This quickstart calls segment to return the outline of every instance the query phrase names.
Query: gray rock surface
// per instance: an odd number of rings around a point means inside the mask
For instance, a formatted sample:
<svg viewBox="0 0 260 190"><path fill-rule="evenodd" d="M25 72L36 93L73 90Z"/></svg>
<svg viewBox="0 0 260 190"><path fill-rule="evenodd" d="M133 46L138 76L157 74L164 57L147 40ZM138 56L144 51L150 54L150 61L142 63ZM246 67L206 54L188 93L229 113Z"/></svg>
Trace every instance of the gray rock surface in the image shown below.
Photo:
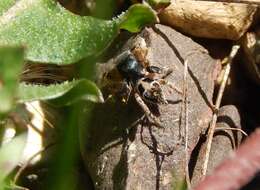
<svg viewBox="0 0 260 190"><path fill-rule="evenodd" d="M168 105L160 105L157 110L158 116L163 124L164 129L157 128L142 120L138 123L143 114L142 110L132 96L127 104L117 101L110 100L101 105L94 105L90 114L88 114L87 123L83 124L80 131L81 141L81 149L85 164L93 180L96 189L122 189L131 190L170 189L184 179L185 173L185 138L184 113L182 107L182 96L174 91L170 93L170 89L166 86L163 87L166 94L166 98L170 100ZM205 49L190 38L185 36L169 27L157 24L152 28L146 28L138 35L144 38L149 48L148 56L147 57L151 65L173 68L173 72L167 79L171 82L179 89L183 88L184 61L188 59L188 76L187 81L188 89L187 93L188 97L188 154L189 156L197 143L201 133L205 132L211 119L212 113L210 106L213 94L215 70L218 61L211 58Z"/></svg>

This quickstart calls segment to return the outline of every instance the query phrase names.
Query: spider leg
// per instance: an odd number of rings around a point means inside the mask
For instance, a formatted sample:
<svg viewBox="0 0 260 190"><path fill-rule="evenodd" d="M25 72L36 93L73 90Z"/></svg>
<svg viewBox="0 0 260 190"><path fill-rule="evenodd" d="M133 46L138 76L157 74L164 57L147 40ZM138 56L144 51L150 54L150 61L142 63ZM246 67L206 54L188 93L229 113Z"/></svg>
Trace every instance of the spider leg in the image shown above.
<svg viewBox="0 0 260 190"><path fill-rule="evenodd" d="M153 115L148 107L142 99L140 95L138 93L134 93L135 98L140 107L143 109L145 115L148 119L151 122L157 126L157 127L162 128L163 128L161 123L156 116Z"/></svg>
<svg viewBox="0 0 260 190"><path fill-rule="evenodd" d="M128 102L130 96L132 91L132 86L127 84L126 87L126 94L124 98L123 99L124 102Z"/></svg>
<svg viewBox="0 0 260 190"><path fill-rule="evenodd" d="M168 86L179 94L182 95L183 94L182 90L181 90L174 85L173 83L168 81L164 79L158 79L157 81L162 85L167 85Z"/></svg>
<svg viewBox="0 0 260 190"><path fill-rule="evenodd" d="M156 66L148 66L146 69L151 76L151 78L156 79L154 80L159 79L164 79L168 77L173 71L173 69L165 67L161 68Z"/></svg>
<svg viewBox="0 0 260 190"><path fill-rule="evenodd" d="M114 95L110 94L105 98L104 103L108 102L113 96Z"/></svg>
<svg viewBox="0 0 260 190"><path fill-rule="evenodd" d="M173 69L172 68L164 67L162 69L161 67L162 73L161 74L161 78L164 79L168 77L173 71Z"/></svg>

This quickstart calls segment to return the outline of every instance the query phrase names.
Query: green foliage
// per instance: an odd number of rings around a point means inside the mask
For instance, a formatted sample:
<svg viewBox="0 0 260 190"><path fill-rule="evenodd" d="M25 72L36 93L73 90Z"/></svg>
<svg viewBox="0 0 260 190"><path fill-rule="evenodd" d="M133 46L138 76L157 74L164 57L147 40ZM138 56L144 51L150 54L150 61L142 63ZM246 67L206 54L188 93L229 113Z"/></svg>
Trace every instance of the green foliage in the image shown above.
<svg viewBox="0 0 260 190"><path fill-rule="evenodd" d="M20 160L25 146L26 140L27 135L23 134L20 135L16 137L8 143L4 144L0 149L0 170L1 168L0 177L0 189L2 189L3 183L3 181L18 164Z"/></svg>
<svg viewBox="0 0 260 190"><path fill-rule="evenodd" d="M23 83L22 82L19 86L19 91L18 95L19 99L18 101L21 103L26 102L37 100L52 100L52 102L56 105L69 105L77 101L78 100L86 100L96 102L103 102L103 98L102 94L96 85L92 82L88 80L84 79L81 80L76 80L69 82L68 81L60 84L55 84L46 86L44 85L31 85Z"/></svg>
<svg viewBox="0 0 260 190"><path fill-rule="evenodd" d="M170 4L171 0L148 0L148 3L152 5L161 4Z"/></svg>
<svg viewBox="0 0 260 190"><path fill-rule="evenodd" d="M118 33L118 29L115 22L111 21L106 21L89 17L83 17L75 15L66 10L53 0L20 0L11 8L16 10L14 12L10 9L5 12L0 19L0 44L13 45L25 45L27 49L26 59L33 61L46 63L65 64L73 63L85 57L101 52L115 37Z"/></svg>
<svg viewBox="0 0 260 190"><path fill-rule="evenodd" d="M104 50L118 34L120 28L135 32L139 31L145 24L151 23L157 18L149 7L142 5L135 5L129 9L126 13L117 18L112 21L107 21L98 19L91 17L83 17L75 15L66 10L53 0L21 0L16 2L11 8L9 6L14 2L11 0L5 0L0 5L0 9L3 13L0 19L0 44L9 45L25 45L26 49L26 59L39 62L61 64L71 64L85 57L97 54ZM22 102L36 100L47 100L67 95L57 102L64 104L66 99L69 105L77 99L86 99L94 101L102 101L102 97L100 92L95 85L88 81L72 81L74 82L47 86L37 86L21 84L19 90L19 101ZM5 86L7 90L2 91L0 98L7 101L0 108L2 112L10 110L18 77L18 73L22 67L12 67L12 64L19 64L23 61L20 55L20 62L2 59L5 63L0 66L5 68L0 69L5 72L4 78L8 76L16 78L12 81L8 81ZM19 56L18 53L14 58Z"/></svg>
<svg viewBox="0 0 260 190"><path fill-rule="evenodd" d="M4 12L4 11L11 7L14 3L15 5L16 0L1 0L0 3L0 17Z"/></svg>
<svg viewBox="0 0 260 190"><path fill-rule="evenodd" d="M170 4L171 0L148 0L148 2L153 8L158 9L164 8L168 6Z"/></svg>
<svg viewBox="0 0 260 190"><path fill-rule="evenodd" d="M95 17L104 19L108 19L112 18L116 9L116 3L118 3L114 0L95 0L95 3L94 10L92 10L91 15L93 15Z"/></svg>
<svg viewBox="0 0 260 190"><path fill-rule="evenodd" d="M51 178L54 183L49 189L71 189L71 185L67 185L71 180L67 172L72 166L76 158L76 154L77 142L74 142L78 134L77 127L79 114L82 113L82 104L72 104L81 100L85 100L95 102L104 102L101 92L93 82L85 79L69 81L58 84L44 85L37 85L22 83L18 84L19 74L21 71L24 59L37 63L48 63L62 65L71 64L75 63L84 58L96 57L106 49L119 33L121 29L127 30L131 32L137 32L146 25L153 23L157 21L157 17L153 10L147 6L143 5L133 5L129 10L110 21L98 19L93 17L75 15L62 7L54 0L0 0L0 46L7 46L0 49L0 114L9 112L13 107L15 103L23 103L36 100L46 100L56 105L74 105L70 107L66 107L68 116L62 123L66 128L59 149L59 155L65 155L65 157L57 156L56 164L53 168L56 172ZM3 146L0 150L0 183L14 168L17 164L24 146L25 136L19 136L10 143ZM87 67L90 68L86 73L94 74L94 67ZM14 46L25 47L25 55L22 48L9 48L9 46Z"/></svg>
<svg viewBox="0 0 260 190"><path fill-rule="evenodd" d="M120 17L119 18L119 24L121 29L125 29L131 32L139 32L143 26L156 22L158 19L155 13L150 7L139 4L137 4L130 7L127 12Z"/></svg>
<svg viewBox="0 0 260 190"><path fill-rule="evenodd" d="M120 28L126 29L130 31L137 32L143 26L154 21L155 17L153 12L147 7L143 5L138 5L133 7L118 19L110 21L101 20L96 18L86 16L84 17L75 15L65 9L53 0L19 0L11 8L6 10L0 18L0 44L9 45L25 45L27 49L26 55L26 59L37 62L60 64L69 64L74 63L85 57L96 55L103 51L112 41L118 34Z"/></svg>
<svg viewBox="0 0 260 190"><path fill-rule="evenodd" d="M9 112L12 108L15 102L15 95L17 90L18 82L19 75L22 69L23 63L23 58L24 52L22 48L16 47L0 47L0 102L1 100L0 109L0 115Z"/></svg>

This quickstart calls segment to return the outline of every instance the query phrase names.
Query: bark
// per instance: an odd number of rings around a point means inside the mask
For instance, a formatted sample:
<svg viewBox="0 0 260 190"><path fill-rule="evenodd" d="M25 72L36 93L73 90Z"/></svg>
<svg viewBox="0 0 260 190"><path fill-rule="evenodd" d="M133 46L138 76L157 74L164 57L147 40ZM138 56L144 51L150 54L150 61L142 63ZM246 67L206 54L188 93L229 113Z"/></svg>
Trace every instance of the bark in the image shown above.
<svg viewBox="0 0 260 190"><path fill-rule="evenodd" d="M172 0L170 6L165 9L160 15L160 19L162 23L177 28L181 31L194 36L199 37L218 39L225 39L238 40L248 29L252 23L257 10L257 6L251 4L231 3L203 1L177 0L179 1Z"/></svg>

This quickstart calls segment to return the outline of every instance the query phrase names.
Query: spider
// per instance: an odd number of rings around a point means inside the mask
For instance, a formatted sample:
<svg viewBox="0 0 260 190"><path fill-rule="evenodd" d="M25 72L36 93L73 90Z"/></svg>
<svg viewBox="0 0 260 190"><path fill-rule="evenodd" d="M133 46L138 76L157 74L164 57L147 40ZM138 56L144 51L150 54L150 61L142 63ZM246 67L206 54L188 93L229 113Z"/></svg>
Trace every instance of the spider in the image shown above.
<svg viewBox="0 0 260 190"><path fill-rule="evenodd" d="M136 100L136 101L143 110L146 117L153 124L158 127L162 127L162 125L158 118L152 113L147 105L147 103L154 105L163 104L168 104L161 86L165 85L169 85L173 89L179 93L182 93L167 81L164 79L172 73L172 69L165 68L161 68L156 66L150 66L146 60L146 53L142 53L141 51L136 49L131 50L125 51L118 56L114 61L116 64L116 69L111 70L110 72L106 73L106 78L116 78L126 83L124 90L126 91L126 101L128 101L130 95L132 92Z"/></svg>

